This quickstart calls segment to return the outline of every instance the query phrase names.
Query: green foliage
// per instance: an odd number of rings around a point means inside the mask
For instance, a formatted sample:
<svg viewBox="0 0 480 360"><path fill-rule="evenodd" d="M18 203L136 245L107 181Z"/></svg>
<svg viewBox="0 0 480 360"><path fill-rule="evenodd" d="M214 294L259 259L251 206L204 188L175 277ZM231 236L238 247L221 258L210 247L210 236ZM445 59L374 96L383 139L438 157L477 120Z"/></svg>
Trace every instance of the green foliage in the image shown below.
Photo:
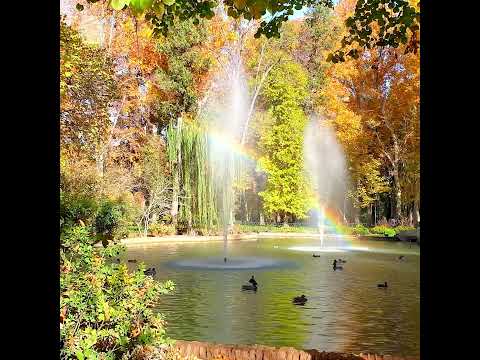
<svg viewBox="0 0 480 360"><path fill-rule="evenodd" d="M118 359L129 355L136 346L165 344L170 341L165 334L164 323L161 314L155 313L153 307L159 296L173 290L174 285L170 280L162 284L155 282L150 276L145 276L143 272L145 268L142 263L134 273L129 273L125 265L109 263L108 259L119 254L123 249L118 246L111 246L97 250L93 247L90 228L81 226L67 228L61 236L60 315L61 359Z"/></svg>
<svg viewBox="0 0 480 360"><path fill-rule="evenodd" d="M149 226L149 233L155 236L174 235L176 234L176 229L174 225L170 224L154 223Z"/></svg>
<svg viewBox="0 0 480 360"><path fill-rule="evenodd" d="M95 227L96 233L102 238L109 239L118 239L128 235L128 230L127 226L128 222L127 216L128 212L128 205L119 200L115 201L107 200L100 204L95 220Z"/></svg>
<svg viewBox="0 0 480 360"><path fill-rule="evenodd" d="M418 36L420 21L420 11L410 5L409 0L358 0L354 14L345 21L349 31L342 41L342 48L336 51L330 55L329 60L335 63L345 61L345 56L353 58L358 58L361 49L369 49L377 47L391 47L396 48L403 44L407 44L405 53L411 52L416 53L419 47L419 40ZM349 51L345 52L349 47Z"/></svg>
<svg viewBox="0 0 480 360"><path fill-rule="evenodd" d="M161 127L166 125L183 114L188 113L193 113L196 111L199 98L199 94L197 89L195 80L208 72L211 66L211 59L201 52L201 45L207 41L206 25L202 22L199 26L192 26L191 21L176 21L172 26L172 32L166 37L162 35L157 44L157 51L164 56L167 62L167 66L157 70L155 78L155 84L162 93L158 102L154 104L154 108Z"/></svg>
<svg viewBox="0 0 480 360"><path fill-rule="evenodd" d="M257 233L262 232L285 233L317 233L318 229L313 227L301 226L285 226L263 225L259 225L239 224L239 233Z"/></svg>
<svg viewBox="0 0 480 360"><path fill-rule="evenodd" d="M179 187L183 190L182 196L183 200L180 207L179 222L186 224L190 228L203 228L210 229L218 222L216 200L213 182L212 170L209 164L208 158L207 139L206 133L194 122L187 119L176 126L172 123L167 129L167 151L168 157L172 170L178 173L181 182Z"/></svg>
<svg viewBox="0 0 480 360"><path fill-rule="evenodd" d="M374 227L369 229L371 234L379 234L387 237L391 237L395 236L396 232L396 230L387 226L376 226Z"/></svg>
<svg viewBox="0 0 480 360"><path fill-rule="evenodd" d="M98 204L94 198L73 194L67 193L61 190L60 195L60 216L61 226L70 226L76 223L81 220L87 224L92 223L98 208Z"/></svg>
<svg viewBox="0 0 480 360"><path fill-rule="evenodd" d="M358 224L351 228L350 232L354 235L368 235L370 232L368 228L361 224Z"/></svg>
<svg viewBox="0 0 480 360"><path fill-rule="evenodd" d="M380 171L382 165L380 161L375 159L368 159L370 160L360 164L354 173L357 175L355 191L349 194L350 198L353 200L355 205L360 208L366 208L372 205L378 199L380 194L390 191L389 179L382 175Z"/></svg>
<svg viewBox="0 0 480 360"><path fill-rule="evenodd" d="M69 148L76 151L80 150L85 151L92 159L98 154L106 139L110 122L108 110L111 102L118 99L118 89L114 74L113 62L106 50L95 46L86 44L78 32L61 21L60 26L60 88L61 102L60 125L61 145L65 148Z"/></svg>
<svg viewBox="0 0 480 360"><path fill-rule="evenodd" d="M214 10L219 2L212 0L195 1L187 0L116 0L111 2L111 5L114 10L121 10L125 6L130 9L133 15L138 16L145 14L145 19L150 22L155 34L157 35L170 33L173 25L176 19L184 20L188 19L192 19L194 24L198 24L201 18L211 19L214 15ZM279 37L279 31L282 24L293 14L294 10L300 10L304 7L321 4L326 6L333 7L333 0L294 0L290 1L268 0L224 0L223 2L227 15L235 19L242 17L247 20L254 19L262 19L254 37L259 37L263 34L267 37ZM95 4L98 0L90 0L88 1Z"/></svg>
<svg viewBox="0 0 480 360"><path fill-rule="evenodd" d="M410 231L415 230L415 227L411 226L398 226L394 228L396 234L397 234L402 231Z"/></svg>
<svg viewBox="0 0 480 360"><path fill-rule="evenodd" d="M354 15L345 20L349 31L342 41L340 49L329 55L328 60L334 62L345 61L345 56L356 58L359 56L359 50L353 43L362 48L368 48L388 46L397 47L401 44L408 44L406 51L416 53L419 47L418 35L420 15L419 4L415 7L411 6L408 0L358 0ZM217 1L211 0L196 1L184 0L115 0L111 2L112 8L118 11L125 8L130 9L133 15L138 16L145 14L145 18L151 25L154 35L158 36L170 34L176 20L184 20L191 19L194 24L198 24L202 18L211 19L214 15L214 9L217 5ZM282 24L297 10L307 7L323 6L333 8L333 0L294 0L290 1L268 0L224 0L223 4L228 16L235 19L242 17L247 20L256 19L261 21L254 36L258 38L263 34L268 38L279 37ZM79 11L83 10L83 6L76 6ZM99 0L88 0L93 4Z"/></svg>
<svg viewBox="0 0 480 360"><path fill-rule="evenodd" d="M308 12L305 20L305 24L301 29L301 33L298 35L303 56L300 58L304 59L302 63L308 72L310 80L310 91L311 101L317 105L323 105L324 101L324 92L328 85L328 71L333 64L326 61L327 55L333 51L341 35L342 27L333 10L324 6L318 6Z"/></svg>
<svg viewBox="0 0 480 360"><path fill-rule="evenodd" d="M270 106L269 111L274 120L272 126L261 136L260 147L263 155L260 159L260 165L267 175L267 182L265 191L258 193L263 199L264 210L269 214L278 213L282 215L292 215L298 218L304 218L311 205L312 199L309 195L308 186L305 182L303 160L303 133L307 120L305 113L301 107L307 95L308 78L306 73L301 66L293 62L286 62L273 69L270 73L263 90L264 101Z"/></svg>

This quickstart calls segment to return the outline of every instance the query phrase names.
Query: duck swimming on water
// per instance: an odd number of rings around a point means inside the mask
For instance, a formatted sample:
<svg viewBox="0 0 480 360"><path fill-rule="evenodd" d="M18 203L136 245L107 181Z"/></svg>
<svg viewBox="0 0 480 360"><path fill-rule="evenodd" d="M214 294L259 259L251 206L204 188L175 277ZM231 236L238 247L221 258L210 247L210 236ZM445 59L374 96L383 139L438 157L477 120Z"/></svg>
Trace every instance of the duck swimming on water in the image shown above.
<svg viewBox="0 0 480 360"><path fill-rule="evenodd" d="M242 290L250 290L257 291L258 287L258 284L255 279L253 275L252 276L249 281L250 285L242 285Z"/></svg>
<svg viewBox="0 0 480 360"><path fill-rule="evenodd" d="M148 269L144 271L144 274L148 276L152 276L156 275L156 269L154 268L148 268Z"/></svg>
<svg viewBox="0 0 480 360"><path fill-rule="evenodd" d="M319 258L321 256L319 255L313 254L312 256L315 258Z"/></svg>
<svg viewBox="0 0 480 360"><path fill-rule="evenodd" d="M387 288L388 286L387 282L385 280L384 284L378 284L377 287L380 288Z"/></svg>
<svg viewBox="0 0 480 360"><path fill-rule="evenodd" d="M292 304L300 305L304 305L308 300L305 295L302 294L301 296L294 297L292 301L294 303Z"/></svg>
<svg viewBox="0 0 480 360"><path fill-rule="evenodd" d="M337 261L338 260L334 259L333 264L333 269L334 271L339 270L343 270L343 267L338 265L337 266Z"/></svg>

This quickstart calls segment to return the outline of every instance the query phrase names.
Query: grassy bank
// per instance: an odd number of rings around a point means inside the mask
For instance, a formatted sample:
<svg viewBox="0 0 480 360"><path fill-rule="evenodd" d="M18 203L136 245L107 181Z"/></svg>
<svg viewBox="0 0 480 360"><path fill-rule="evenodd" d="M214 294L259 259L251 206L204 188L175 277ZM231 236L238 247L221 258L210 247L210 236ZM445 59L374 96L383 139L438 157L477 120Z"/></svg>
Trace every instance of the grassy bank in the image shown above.
<svg viewBox="0 0 480 360"><path fill-rule="evenodd" d="M287 233L310 234L314 234L318 233L318 228L310 226L292 225L287 226L267 224L268 225L248 224L234 224L231 234L271 233ZM393 237L401 231L414 230L414 227L402 226L393 227L385 226L366 227L362 225L348 226L341 225L336 227L334 231L341 234L352 235L378 237ZM154 236L159 237L176 235L174 229L170 226L164 224L165 231L158 226L149 232L149 236ZM218 236L222 235L222 229L207 231L195 231L194 236ZM144 234L138 234L136 226L129 226L129 238L141 236ZM326 231L327 234L333 231L332 229Z"/></svg>

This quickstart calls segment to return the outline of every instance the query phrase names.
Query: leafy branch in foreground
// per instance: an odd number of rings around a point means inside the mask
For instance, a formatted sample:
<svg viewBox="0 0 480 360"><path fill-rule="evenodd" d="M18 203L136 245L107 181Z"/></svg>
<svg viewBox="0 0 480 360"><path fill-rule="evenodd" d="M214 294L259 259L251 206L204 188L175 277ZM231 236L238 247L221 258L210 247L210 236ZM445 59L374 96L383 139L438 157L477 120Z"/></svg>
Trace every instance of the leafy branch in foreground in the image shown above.
<svg viewBox="0 0 480 360"><path fill-rule="evenodd" d="M349 32L343 39L340 48L329 56L329 61L338 62L345 61L345 56L357 58L361 48L367 49L386 46L397 48L401 44L407 44L406 51L416 53L419 47L419 39L420 1L413 7L410 0L357 0L354 14L345 21ZM193 24L199 24L201 18L211 19L214 15L214 10L219 1L211 0L112 0L108 3L116 11L129 11L135 17L143 16L152 25L154 36L166 35L176 19L184 20L193 19ZM263 33L267 38L279 37L282 24L297 10L322 5L333 9L333 0L290 0L286 1L272 0L224 0L223 5L227 15L235 19L242 17L247 20L261 20L255 35L258 39ZM79 11L83 10L84 6L80 3L76 5ZM100 0L87 0L88 3L96 3Z"/></svg>
<svg viewBox="0 0 480 360"><path fill-rule="evenodd" d="M110 6L115 10L119 10L129 11L135 16L145 15L145 19L151 23L154 35L167 34L169 28L173 25L176 18L182 20L193 19L194 24L198 24L200 18L212 19L214 15L214 9L218 6L219 2L214 0L200 0L196 1L186 0L110 0ZM224 0L223 5L228 16L236 19L242 16L247 20L261 20L259 27L254 37L260 37L262 34L269 38L280 36L280 29L283 23L288 20L289 16L293 15L294 10L300 10L305 7L310 7L322 4L329 7L333 7L333 0L290 0L286 1L278 0ZM87 0L88 3L96 3L100 0ZM78 10L83 10L83 5L79 4Z"/></svg>
<svg viewBox="0 0 480 360"><path fill-rule="evenodd" d="M145 267L142 263L135 272L129 273L126 264L109 263L108 259L119 254L122 249L118 244L99 249L94 249L90 229L85 226L75 226L66 230L61 237L60 315L61 359L118 359L130 356L135 349L142 346L167 344L171 341L166 337L162 316L154 311L153 307L161 294L166 294L175 288L173 282L158 283L151 277L144 274Z"/></svg>
<svg viewBox="0 0 480 360"><path fill-rule="evenodd" d="M341 42L341 48L330 54L327 60L331 61L335 63L345 61L345 56L353 58L358 58L362 49L370 49L380 47L389 47L398 48L401 44L405 45L405 53L417 53L419 46L420 12L419 7L421 2L418 2L417 7L411 6L408 0L358 0L356 5L354 14L346 19L345 24L348 29L348 34L344 36Z"/></svg>

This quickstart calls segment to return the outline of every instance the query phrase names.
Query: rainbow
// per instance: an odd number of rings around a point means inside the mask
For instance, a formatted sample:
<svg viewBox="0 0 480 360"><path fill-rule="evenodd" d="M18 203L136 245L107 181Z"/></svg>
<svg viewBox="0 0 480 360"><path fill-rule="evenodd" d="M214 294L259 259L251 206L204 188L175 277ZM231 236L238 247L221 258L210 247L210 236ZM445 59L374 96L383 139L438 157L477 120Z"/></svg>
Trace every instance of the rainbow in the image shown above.
<svg viewBox="0 0 480 360"><path fill-rule="evenodd" d="M261 163L259 161L259 156L255 150L242 145L229 135L212 129L204 130L208 139L213 142L214 145L218 146L219 150L226 149L236 155L247 160L251 161L256 164L257 168L262 169ZM325 205L325 222L327 227L331 230L333 230L334 235L341 236L345 235L343 228L343 222L342 215L336 210ZM313 209L320 211L322 206L318 194L314 194L316 199ZM344 238L349 241L347 237Z"/></svg>

